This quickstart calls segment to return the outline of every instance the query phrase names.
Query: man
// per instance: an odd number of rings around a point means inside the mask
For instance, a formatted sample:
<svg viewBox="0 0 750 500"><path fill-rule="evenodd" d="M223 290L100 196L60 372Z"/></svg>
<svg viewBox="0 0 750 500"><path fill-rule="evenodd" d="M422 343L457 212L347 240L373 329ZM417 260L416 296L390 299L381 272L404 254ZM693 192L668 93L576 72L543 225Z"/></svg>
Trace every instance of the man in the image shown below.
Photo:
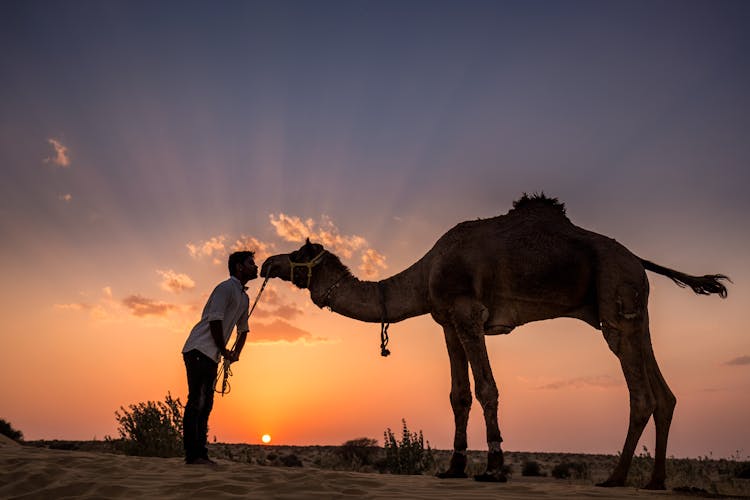
<svg viewBox="0 0 750 500"><path fill-rule="evenodd" d="M183 432L186 464L212 465L216 463L208 458L207 446L208 420L213 405L214 389L218 372L218 364L222 356L231 362L237 362L246 340L248 329L248 313L249 299L244 285L250 280L257 278L258 269L254 261L254 253L250 251L241 251L230 254L228 261L230 278L217 285L211 294L203 310L200 321L195 325L187 339L182 351L186 367L189 393L183 420ZM237 327L237 340L235 349L231 352L225 347L235 326Z"/></svg>

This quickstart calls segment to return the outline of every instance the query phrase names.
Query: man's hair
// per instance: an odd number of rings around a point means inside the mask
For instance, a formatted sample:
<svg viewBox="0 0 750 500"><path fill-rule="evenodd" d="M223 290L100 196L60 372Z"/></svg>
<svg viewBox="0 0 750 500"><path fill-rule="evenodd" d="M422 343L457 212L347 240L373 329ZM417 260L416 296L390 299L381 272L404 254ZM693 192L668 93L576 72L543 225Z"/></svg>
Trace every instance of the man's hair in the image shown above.
<svg viewBox="0 0 750 500"><path fill-rule="evenodd" d="M248 258L254 259L254 251L238 251L233 253L229 256L228 263L229 274L232 275L234 274L236 265L241 264Z"/></svg>

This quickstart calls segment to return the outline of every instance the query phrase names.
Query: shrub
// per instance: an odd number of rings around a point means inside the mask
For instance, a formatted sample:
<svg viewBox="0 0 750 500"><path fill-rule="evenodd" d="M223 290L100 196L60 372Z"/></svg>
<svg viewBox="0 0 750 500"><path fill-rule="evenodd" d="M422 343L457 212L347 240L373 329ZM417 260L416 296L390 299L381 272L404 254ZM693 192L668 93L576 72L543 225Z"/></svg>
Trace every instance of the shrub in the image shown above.
<svg viewBox="0 0 750 500"><path fill-rule="evenodd" d="M410 432L407 426L405 419L402 419L403 428L402 431L402 439L398 441L389 427L384 433L384 444L386 455L385 467L390 473L397 474L421 474L434 466L434 458L428 441L426 451L424 447L424 439L421 429L418 434Z"/></svg>
<svg viewBox="0 0 750 500"><path fill-rule="evenodd" d="M541 476L543 475L541 471L540 465L535 461L528 461L523 463L522 470L522 476Z"/></svg>
<svg viewBox="0 0 750 500"><path fill-rule="evenodd" d="M566 479L570 478L579 479L589 479L590 477L588 464L581 462L570 462L564 461L557 465L552 469L551 474L554 477L558 479Z"/></svg>
<svg viewBox="0 0 750 500"><path fill-rule="evenodd" d="M180 456L182 452L183 444L182 440L183 406L179 399L174 399L169 392L163 401L148 401L144 403L131 404L127 410L121 406L119 411L114 412L119 425L118 432L123 440L122 445L123 451L128 455L165 457Z"/></svg>
<svg viewBox="0 0 750 500"><path fill-rule="evenodd" d="M23 433L13 428L11 424L4 419L0 419L0 434L5 436L16 441L20 441L23 440Z"/></svg>
<svg viewBox="0 0 750 500"><path fill-rule="evenodd" d="M735 470L735 477L741 479L750 479L750 463L745 462L738 464Z"/></svg>
<svg viewBox="0 0 750 500"><path fill-rule="evenodd" d="M374 461L373 459L377 451L377 440L369 438L363 437L347 441L340 446L339 453L345 465L350 467L356 470L363 466L373 465Z"/></svg>
<svg viewBox="0 0 750 500"><path fill-rule="evenodd" d="M289 454L281 456L280 461L284 466L289 467L303 467L302 461L294 454Z"/></svg>

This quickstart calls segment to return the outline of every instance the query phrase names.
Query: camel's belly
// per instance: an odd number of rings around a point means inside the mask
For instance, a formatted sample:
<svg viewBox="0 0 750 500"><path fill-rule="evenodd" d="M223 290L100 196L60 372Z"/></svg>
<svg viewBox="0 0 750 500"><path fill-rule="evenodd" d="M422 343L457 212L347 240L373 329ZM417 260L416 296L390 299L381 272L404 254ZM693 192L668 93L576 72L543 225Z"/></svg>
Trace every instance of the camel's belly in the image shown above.
<svg viewBox="0 0 750 500"><path fill-rule="evenodd" d="M500 307L488 308L489 316L484 326L485 334L490 335L508 334L516 327L530 322L565 317L579 319L599 329L599 319L595 301L584 301L578 304L559 304L534 301L508 300Z"/></svg>
<svg viewBox="0 0 750 500"><path fill-rule="evenodd" d="M494 324L486 323L484 327L484 331L485 335L496 335L509 334L516 327L502 324Z"/></svg>

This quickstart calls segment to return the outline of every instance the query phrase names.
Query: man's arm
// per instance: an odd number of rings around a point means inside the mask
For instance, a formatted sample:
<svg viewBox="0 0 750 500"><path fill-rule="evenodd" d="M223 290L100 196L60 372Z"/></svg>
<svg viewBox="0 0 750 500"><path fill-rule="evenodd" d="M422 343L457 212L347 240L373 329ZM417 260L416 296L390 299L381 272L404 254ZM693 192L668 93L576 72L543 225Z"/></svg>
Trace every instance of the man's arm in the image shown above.
<svg viewBox="0 0 750 500"><path fill-rule="evenodd" d="M248 323L249 319L249 313L247 309L245 309L238 320L236 324L237 334L237 338L236 345L233 351L234 357L235 357L234 361L238 361L241 352L245 344L248 332L249 332L249 327Z"/></svg>
<svg viewBox="0 0 750 500"><path fill-rule="evenodd" d="M234 361L238 361L242 350L244 346L247 336L247 331L242 332L238 333L235 350L233 350L234 356Z"/></svg>
<svg viewBox="0 0 750 500"><path fill-rule="evenodd" d="M209 322L210 331L213 339L221 354L225 359L231 359L231 352L227 350L224 343L223 334L223 325L222 320L214 320Z"/></svg>

